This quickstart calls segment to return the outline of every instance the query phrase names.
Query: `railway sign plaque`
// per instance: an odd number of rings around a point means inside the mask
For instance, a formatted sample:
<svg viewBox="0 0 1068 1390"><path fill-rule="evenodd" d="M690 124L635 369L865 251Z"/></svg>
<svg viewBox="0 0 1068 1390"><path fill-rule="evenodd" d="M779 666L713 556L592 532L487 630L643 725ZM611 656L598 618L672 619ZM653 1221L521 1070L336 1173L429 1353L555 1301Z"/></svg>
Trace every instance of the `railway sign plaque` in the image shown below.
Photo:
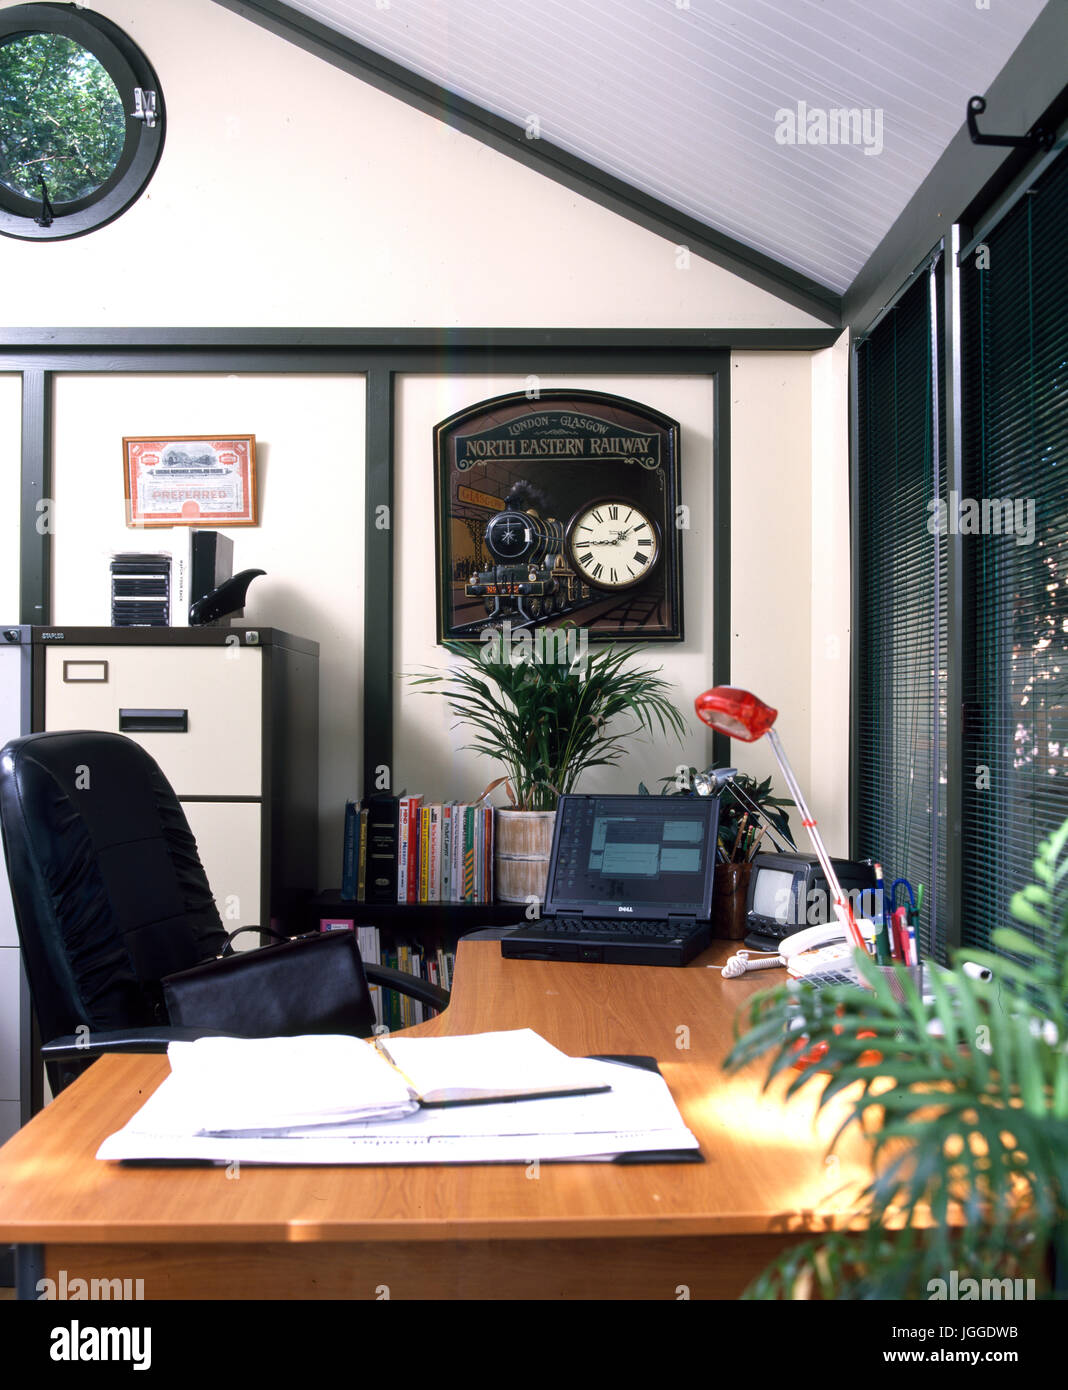
<svg viewBox="0 0 1068 1390"><path fill-rule="evenodd" d="M480 641L485 630L508 623L512 632L576 623L594 640L679 641L683 636L679 478L679 426L673 419L635 401L602 392L543 389L534 401L524 393L495 397L463 409L435 426L438 641Z"/></svg>

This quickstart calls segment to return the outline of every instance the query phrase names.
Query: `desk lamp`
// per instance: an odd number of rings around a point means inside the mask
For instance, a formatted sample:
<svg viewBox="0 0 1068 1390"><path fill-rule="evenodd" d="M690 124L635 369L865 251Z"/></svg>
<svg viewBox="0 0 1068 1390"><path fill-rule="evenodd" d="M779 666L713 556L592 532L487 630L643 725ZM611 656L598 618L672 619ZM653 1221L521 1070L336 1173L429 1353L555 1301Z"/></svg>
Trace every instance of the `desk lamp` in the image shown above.
<svg viewBox="0 0 1068 1390"><path fill-rule="evenodd" d="M738 768L725 768L719 769L712 767L694 777L693 786L697 796L719 796L729 782L733 782L738 772ZM781 851L791 852L795 847L788 843L776 829L767 814L744 790L740 784L734 784L730 790L762 823Z"/></svg>
<svg viewBox="0 0 1068 1390"><path fill-rule="evenodd" d="M695 706L698 717L712 729L745 742L754 742L766 734L770 742L791 794L801 813L803 824L808 831L834 902L835 912L849 939L860 949L865 949L864 940L823 843L816 822L807 805L774 725L778 712L749 692L735 687L722 686L713 688L696 697Z"/></svg>

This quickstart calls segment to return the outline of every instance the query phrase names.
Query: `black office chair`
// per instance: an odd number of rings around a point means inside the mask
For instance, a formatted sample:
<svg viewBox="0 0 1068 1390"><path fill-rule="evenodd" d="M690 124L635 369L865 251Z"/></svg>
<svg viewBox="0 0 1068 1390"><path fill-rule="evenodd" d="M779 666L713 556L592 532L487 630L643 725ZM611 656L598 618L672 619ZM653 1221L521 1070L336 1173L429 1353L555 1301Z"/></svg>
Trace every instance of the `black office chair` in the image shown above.
<svg viewBox="0 0 1068 1390"><path fill-rule="evenodd" d="M0 824L25 969L42 1039L50 1085L56 1094L104 1051L163 1052L170 1041L221 1034L257 1037L278 1030L256 1021L271 1012L271 994L293 991L295 951L300 952L301 977L308 985L295 1000L274 998L292 1021L286 1032L339 1032L366 1037L374 1031L368 980L396 989L441 1010L450 996L433 984L382 966L362 963L353 933L317 933L316 941L289 941L223 959L228 944L183 808L156 762L140 745L120 734L93 731L39 733L11 741L0 751ZM180 1027L172 1014L181 987Z"/></svg>

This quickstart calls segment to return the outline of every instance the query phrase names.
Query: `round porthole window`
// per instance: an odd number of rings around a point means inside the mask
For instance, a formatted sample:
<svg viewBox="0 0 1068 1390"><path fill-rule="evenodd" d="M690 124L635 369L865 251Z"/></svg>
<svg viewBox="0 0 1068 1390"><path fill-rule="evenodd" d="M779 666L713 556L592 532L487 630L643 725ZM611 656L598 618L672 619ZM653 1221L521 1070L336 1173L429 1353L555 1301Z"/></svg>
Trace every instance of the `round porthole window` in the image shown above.
<svg viewBox="0 0 1068 1390"><path fill-rule="evenodd" d="M135 201L151 179L162 151L165 117L159 83L146 57L126 34L100 15L65 4L25 4L0 12L0 233L24 239L62 239L82 235L116 218Z"/></svg>

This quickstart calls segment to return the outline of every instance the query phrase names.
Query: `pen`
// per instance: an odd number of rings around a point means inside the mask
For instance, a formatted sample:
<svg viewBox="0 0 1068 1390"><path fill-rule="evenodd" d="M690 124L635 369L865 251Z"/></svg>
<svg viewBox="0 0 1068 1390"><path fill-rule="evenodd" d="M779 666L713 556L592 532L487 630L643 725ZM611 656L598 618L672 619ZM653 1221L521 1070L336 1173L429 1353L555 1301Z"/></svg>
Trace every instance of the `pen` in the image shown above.
<svg viewBox="0 0 1068 1390"><path fill-rule="evenodd" d="M876 932L875 942L877 963L882 966L892 965L892 942L889 934L885 898L885 889L882 866L875 863L875 883L879 907L879 920Z"/></svg>
<svg viewBox="0 0 1068 1390"><path fill-rule="evenodd" d="M892 930L896 953L901 963L907 966L911 964L909 946L908 930L906 923L906 910L903 906L894 910L892 918Z"/></svg>

